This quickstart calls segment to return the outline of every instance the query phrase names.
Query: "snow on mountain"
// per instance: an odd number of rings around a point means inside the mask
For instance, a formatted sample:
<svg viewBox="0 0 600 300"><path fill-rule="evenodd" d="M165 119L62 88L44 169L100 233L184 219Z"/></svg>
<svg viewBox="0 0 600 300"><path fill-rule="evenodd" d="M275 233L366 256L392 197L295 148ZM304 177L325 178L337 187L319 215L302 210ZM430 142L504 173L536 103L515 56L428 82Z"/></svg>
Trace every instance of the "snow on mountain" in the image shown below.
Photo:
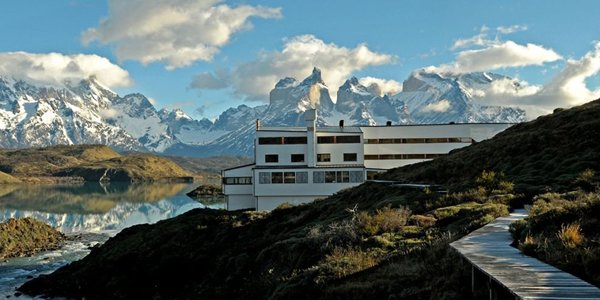
<svg viewBox="0 0 600 300"><path fill-rule="evenodd" d="M214 122L207 119L195 120L180 110L157 110L143 94L132 94L120 96L103 86L94 78L75 83L67 82L62 86L38 86L7 77L0 77L0 147L23 147L65 144L99 143L108 145L120 150L152 151L173 155L202 156L221 155L253 155L255 121L259 118L264 126L304 126L303 112L316 107L319 112L318 125L336 125L339 120L345 120L347 125L380 125L390 121L394 124L468 122L520 122L525 120L525 112L518 108L487 105L477 99L477 92L486 90L494 81L513 82L515 90L520 88L518 81L505 76L491 73L473 73L458 75L433 73L422 70L415 71L403 82L403 91L393 96L376 94L371 87L364 87L355 76L347 80L337 91L337 100L335 104L318 68L314 68L311 74L301 81L287 76L276 83L269 96L269 104L255 107L243 105L227 109Z"/></svg>

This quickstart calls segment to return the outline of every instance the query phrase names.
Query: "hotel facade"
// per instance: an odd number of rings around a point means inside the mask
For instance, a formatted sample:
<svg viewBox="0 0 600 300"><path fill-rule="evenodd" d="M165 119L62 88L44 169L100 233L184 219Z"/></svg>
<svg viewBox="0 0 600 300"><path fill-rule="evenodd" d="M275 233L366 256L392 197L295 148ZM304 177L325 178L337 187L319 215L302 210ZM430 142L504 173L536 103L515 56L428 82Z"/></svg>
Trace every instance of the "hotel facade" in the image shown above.
<svg viewBox="0 0 600 300"><path fill-rule="evenodd" d="M317 198L324 198L344 189L358 185L370 179L376 174L392 168L429 160L448 154L451 150L467 146L474 142L490 138L512 125L505 123L486 123L423 125L354 126L344 126L341 120L339 126L316 127L316 110L306 110L305 115L306 127L261 127L257 120L255 147L255 163L222 170L223 190L225 196L228 210L248 209L271 210L284 203L295 204L307 203Z"/></svg>

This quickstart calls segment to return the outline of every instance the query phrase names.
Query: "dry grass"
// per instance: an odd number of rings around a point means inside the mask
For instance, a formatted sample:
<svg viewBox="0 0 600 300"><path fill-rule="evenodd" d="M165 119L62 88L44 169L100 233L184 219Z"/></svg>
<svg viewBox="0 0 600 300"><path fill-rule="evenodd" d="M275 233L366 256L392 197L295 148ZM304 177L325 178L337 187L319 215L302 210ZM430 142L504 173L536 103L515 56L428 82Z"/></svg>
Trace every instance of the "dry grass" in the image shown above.
<svg viewBox="0 0 600 300"><path fill-rule="evenodd" d="M580 225L576 223L566 224L568 225L562 224L561 228L557 234L557 236L562 243L565 247L571 249L576 248L581 245L584 241L584 237L581 231Z"/></svg>

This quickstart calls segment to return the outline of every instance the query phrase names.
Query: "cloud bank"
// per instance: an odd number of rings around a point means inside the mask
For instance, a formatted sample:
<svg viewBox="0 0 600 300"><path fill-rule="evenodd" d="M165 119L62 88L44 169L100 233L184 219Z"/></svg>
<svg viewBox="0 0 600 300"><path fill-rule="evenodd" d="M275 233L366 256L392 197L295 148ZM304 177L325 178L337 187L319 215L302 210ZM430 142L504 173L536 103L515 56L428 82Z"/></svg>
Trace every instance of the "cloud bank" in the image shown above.
<svg viewBox="0 0 600 300"><path fill-rule="evenodd" d="M399 81L378 78L372 77L364 77L359 79L360 83L368 88L373 94L377 95L382 96L386 94L389 95L393 95L398 93L402 91L402 83L398 82Z"/></svg>
<svg viewBox="0 0 600 300"><path fill-rule="evenodd" d="M109 14L97 27L88 29L82 33L81 39L84 46L96 41L101 43L114 45L116 54L119 60L135 60L145 64L156 62L166 63L166 69L173 69L188 66L197 61L210 61L219 52L220 48L229 42L232 35L240 31L251 28L251 23L247 20L252 17L267 18L278 18L282 17L280 8L244 5L233 7L223 4L218 0L130 0L126 1L116 0L109 0Z"/></svg>
<svg viewBox="0 0 600 300"><path fill-rule="evenodd" d="M248 100L257 100L264 101L268 100L268 93L279 79L289 76L301 80L310 74L313 67L321 68L324 82L331 88L336 89L354 72L358 71L370 66L376 66L395 62L395 56L371 51L365 44L360 44L353 48L348 48L325 42L312 35L302 35L285 40L282 51L265 51L258 54L255 60L239 65L229 72L219 71L212 73L203 73L196 76L189 87L200 89L219 89L227 87L231 87L235 93L244 97ZM333 89L331 95L336 96Z"/></svg>
<svg viewBox="0 0 600 300"><path fill-rule="evenodd" d="M128 86L133 83L127 71L112 63L106 58L96 55L79 54L71 55L56 53L39 54L23 52L6 52L0 54L0 75L6 76L34 83L45 85L61 86L66 81L77 81L94 77L104 85L110 88Z"/></svg>

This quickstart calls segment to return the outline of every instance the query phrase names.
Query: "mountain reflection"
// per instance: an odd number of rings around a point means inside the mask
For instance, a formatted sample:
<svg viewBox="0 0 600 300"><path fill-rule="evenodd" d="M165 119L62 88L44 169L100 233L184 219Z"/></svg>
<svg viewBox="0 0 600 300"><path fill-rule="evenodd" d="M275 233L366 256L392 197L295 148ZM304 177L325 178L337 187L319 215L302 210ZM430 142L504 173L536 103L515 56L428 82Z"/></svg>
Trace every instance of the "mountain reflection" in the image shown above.
<svg viewBox="0 0 600 300"><path fill-rule="evenodd" d="M119 203L141 203L156 202L176 195L186 188L190 184L139 184L113 183L104 185L97 183L86 183L81 185L24 185L0 186L0 209L9 209L41 211L50 213L93 214L107 213Z"/></svg>
<svg viewBox="0 0 600 300"><path fill-rule="evenodd" d="M96 183L87 183L82 185L73 186L37 185L26 185L0 186L0 223L10 218L33 217L54 227L65 233L80 232L96 232L111 231L115 233L124 228L138 224L149 223L154 223L161 220L174 217L191 209L201 207L224 208L223 202L201 203L191 199L184 194L193 189L196 185L182 184L114 184L103 185Z"/></svg>

